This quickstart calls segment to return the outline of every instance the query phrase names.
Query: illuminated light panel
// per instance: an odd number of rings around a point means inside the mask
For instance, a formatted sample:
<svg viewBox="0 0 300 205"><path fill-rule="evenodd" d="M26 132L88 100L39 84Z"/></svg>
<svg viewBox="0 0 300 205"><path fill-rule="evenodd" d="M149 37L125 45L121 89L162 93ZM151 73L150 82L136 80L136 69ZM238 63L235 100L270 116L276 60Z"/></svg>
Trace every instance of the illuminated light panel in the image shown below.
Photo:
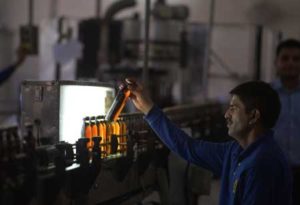
<svg viewBox="0 0 300 205"><path fill-rule="evenodd" d="M83 136L83 118L87 116L91 117L92 116L105 115L105 99L108 91L112 92L112 96L115 96L113 88L97 86L81 85L60 85L60 95L59 126L59 131L60 141L63 141L74 144L79 138Z"/></svg>

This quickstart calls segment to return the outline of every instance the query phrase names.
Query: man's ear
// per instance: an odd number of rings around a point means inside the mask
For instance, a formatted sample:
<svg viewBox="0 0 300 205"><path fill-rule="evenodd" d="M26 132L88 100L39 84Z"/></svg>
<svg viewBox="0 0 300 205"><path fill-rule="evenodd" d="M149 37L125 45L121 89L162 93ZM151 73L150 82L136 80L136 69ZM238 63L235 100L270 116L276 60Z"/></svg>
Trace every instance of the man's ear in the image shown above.
<svg viewBox="0 0 300 205"><path fill-rule="evenodd" d="M258 109L254 109L251 111L251 115L250 119L249 124L252 124L250 125L257 123L255 122L259 122L258 121L261 117L260 111Z"/></svg>

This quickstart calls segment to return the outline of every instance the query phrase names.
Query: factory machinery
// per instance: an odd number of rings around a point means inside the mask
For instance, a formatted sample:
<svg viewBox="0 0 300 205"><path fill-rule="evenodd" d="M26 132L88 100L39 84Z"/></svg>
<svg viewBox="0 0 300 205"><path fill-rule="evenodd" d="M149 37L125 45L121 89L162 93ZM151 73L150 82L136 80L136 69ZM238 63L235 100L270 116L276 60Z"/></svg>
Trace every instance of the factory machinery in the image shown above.
<svg viewBox="0 0 300 205"><path fill-rule="evenodd" d="M116 121L106 121L104 115L88 115L80 119L82 126L81 136L72 143L59 140L45 140L43 128L47 119L37 119L40 114L34 113L35 119L32 123L24 123L19 127L1 128L0 133L0 200L1 204L84 204L135 204L142 201L150 192L158 191L161 198L166 193L158 178L158 170L166 170L166 164L169 151L145 122L141 113L121 114ZM170 119L183 128L191 128L193 136L217 141L221 139L211 136L221 136L225 128L223 118L223 106L218 103L207 102L197 105L190 105L167 108L164 111ZM36 102L38 100L36 90L41 84L35 84L34 89ZM32 102L34 109L47 110ZM49 90L49 83L45 84L48 89L43 92L45 99ZM24 83L25 91L28 92L28 84ZM22 116L28 111L23 106ZM48 112L49 117L54 114Z"/></svg>
<svg viewBox="0 0 300 205"><path fill-rule="evenodd" d="M33 126L27 126L27 133L22 140L18 133L18 127L12 127L1 130L1 200L2 204L55 204L59 202L64 204L69 201L73 201L79 204L119 204L132 196L136 195L140 192L146 192L154 189L155 181L155 168L154 164L159 162L163 156L160 153L165 151L162 145L144 122L141 114L132 114L121 117L117 122L110 122L102 120L100 115L96 118L100 120L96 124L85 121L87 129L91 128L95 133L95 126L101 126L101 134L90 138L86 137L82 137L73 144L62 142L56 143L52 145L38 145L37 138L34 134ZM121 125L121 129L117 129L117 125ZM106 128L102 128L103 124Z"/></svg>

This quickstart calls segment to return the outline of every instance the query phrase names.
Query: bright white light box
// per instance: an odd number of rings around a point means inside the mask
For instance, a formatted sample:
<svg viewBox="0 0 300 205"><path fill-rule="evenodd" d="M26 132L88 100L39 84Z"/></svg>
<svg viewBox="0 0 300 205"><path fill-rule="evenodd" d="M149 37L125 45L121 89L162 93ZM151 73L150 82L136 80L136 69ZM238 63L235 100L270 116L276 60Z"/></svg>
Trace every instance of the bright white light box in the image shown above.
<svg viewBox="0 0 300 205"><path fill-rule="evenodd" d="M52 144L60 141L64 141L70 143L75 143L82 135L83 118L87 116L92 116L105 115L107 110L115 95L115 91L112 84L96 82L68 81L23 81L21 88L21 99L20 103L21 111L21 123L24 127L28 124L32 124L39 129L37 129L41 144Z"/></svg>

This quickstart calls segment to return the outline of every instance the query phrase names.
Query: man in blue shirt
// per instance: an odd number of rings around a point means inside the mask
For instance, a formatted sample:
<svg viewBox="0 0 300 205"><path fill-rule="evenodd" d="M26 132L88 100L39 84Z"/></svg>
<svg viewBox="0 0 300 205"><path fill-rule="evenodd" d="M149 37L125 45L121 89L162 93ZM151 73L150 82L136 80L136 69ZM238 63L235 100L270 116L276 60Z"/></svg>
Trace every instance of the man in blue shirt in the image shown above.
<svg viewBox="0 0 300 205"><path fill-rule="evenodd" d="M274 81L272 85L279 95L282 107L280 115L275 127L274 128L274 137L277 141L288 157L289 160L292 167L294 181L293 192L293 204L298 205L300 204L300 84L299 80L300 72L300 42L293 39L288 39L283 41L277 46L275 64L277 70L278 78Z"/></svg>
<svg viewBox="0 0 300 205"><path fill-rule="evenodd" d="M277 93L273 90L269 84L262 82L249 82L239 85L230 92L232 96L229 107L225 113L228 129L228 133L235 141L224 143L215 143L192 139L180 129L174 125L152 101L144 91L142 86L130 79L127 79L131 93L131 98L136 107L145 114L145 119L151 127L166 145L171 150L191 162L214 172L217 176L221 176L220 205L291 205L292 182L290 169L286 159L282 151L273 138L273 133L271 129L276 122L280 111L280 102Z"/></svg>
<svg viewBox="0 0 300 205"><path fill-rule="evenodd" d="M25 48L20 46L17 51L17 58L16 62L0 71L0 85L4 83L5 81L9 79L10 76L14 73L16 69L22 65L26 58L28 51L29 50Z"/></svg>

